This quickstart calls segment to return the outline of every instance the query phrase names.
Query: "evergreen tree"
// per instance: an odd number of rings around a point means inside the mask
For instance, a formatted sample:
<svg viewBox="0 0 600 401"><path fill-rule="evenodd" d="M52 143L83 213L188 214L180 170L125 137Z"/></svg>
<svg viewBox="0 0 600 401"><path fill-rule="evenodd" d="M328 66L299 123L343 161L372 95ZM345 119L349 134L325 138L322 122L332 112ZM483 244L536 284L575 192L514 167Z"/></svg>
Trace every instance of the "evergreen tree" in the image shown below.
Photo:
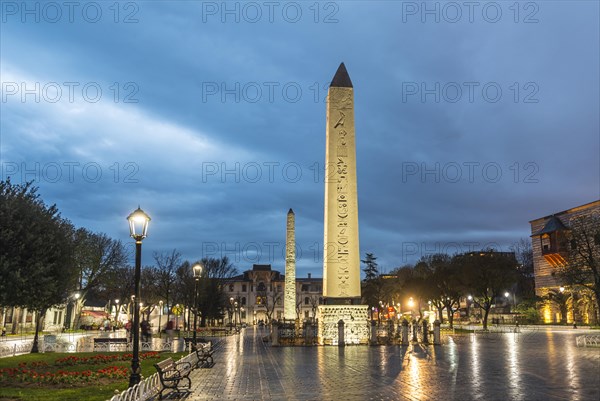
<svg viewBox="0 0 600 401"><path fill-rule="evenodd" d="M63 303L74 286L76 275L73 260L72 225L61 217L56 205L47 206L37 193L37 188L32 186L32 182L20 185L13 184L9 180L0 182L0 270L0 305L20 307L36 312L35 333L32 352L38 352L38 334L41 322L48 308Z"/></svg>

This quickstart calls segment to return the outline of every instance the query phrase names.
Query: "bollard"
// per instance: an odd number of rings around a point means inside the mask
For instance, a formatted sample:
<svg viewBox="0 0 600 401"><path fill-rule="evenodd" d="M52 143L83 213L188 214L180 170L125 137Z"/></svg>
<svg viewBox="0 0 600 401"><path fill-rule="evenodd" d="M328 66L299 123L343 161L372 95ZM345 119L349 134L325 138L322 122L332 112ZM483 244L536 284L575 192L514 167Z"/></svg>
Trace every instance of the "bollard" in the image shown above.
<svg viewBox="0 0 600 401"><path fill-rule="evenodd" d="M312 323L308 323L306 326L305 337L305 345L312 345L313 343L313 325Z"/></svg>
<svg viewBox="0 0 600 401"><path fill-rule="evenodd" d="M401 339L403 345L408 345L409 341L408 342L409 334L409 325L407 320L403 320L402 322Z"/></svg>
<svg viewBox="0 0 600 401"><path fill-rule="evenodd" d="M439 320L435 320L434 323L434 329L433 333L434 337L433 342L435 345L439 345L441 344L440 329L441 324Z"/></svg>
<svg viewBox="0 0 600 401"><path fill-rule="evenodd" d="M272 346L279 346L278 339L279 341L278 325L277 323L273 323L272 326L271 336L272 342Z"/></svg>
<svg viewBox="0 0 600 401"><path fill-rule="evenodd" d="M393 340L394 336L394 325L392 320L388 320L388 341L390 344Z"/></svg>
<svg viewBox="0 0 600 401"><path fill-rule="evenodd" d="M345 346L344 329L344 327L345 325L343 320L339 320L338 323L338 346L342 347Z"/></svg>
<svg viewBox="0 0 600 401"><path fill-rule="evenodd" d="M425 344L429 344L428 336L429 332L429 329L428 322L425 318L422 323L423 337L423 341L421 341Z"/></svg>
<svg viewBox="0 0 600 401"><path fill-rule="evenodd" d="M413 320L412 323L413 338L412 339L413 342L418 342L417 329L418 331L417 324L418 324L417 320Z"/></svg>
<svg viewBox="0 0 600 401"><path fill-rule="evenodd" d="M371 336L370 341L371 345L373 345L377 344L377 329L375 320L371 320Z"/></svg>

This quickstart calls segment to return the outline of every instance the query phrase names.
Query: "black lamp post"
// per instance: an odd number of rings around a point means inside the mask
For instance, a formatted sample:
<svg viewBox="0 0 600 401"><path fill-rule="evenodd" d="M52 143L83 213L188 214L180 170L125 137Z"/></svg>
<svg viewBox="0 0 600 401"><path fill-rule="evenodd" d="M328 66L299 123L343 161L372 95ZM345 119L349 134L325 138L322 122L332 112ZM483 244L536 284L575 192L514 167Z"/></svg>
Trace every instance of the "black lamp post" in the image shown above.
<svg viewBox="0 0 600 401"><path fill-rule="evenodd" d="M118 323L119 305L120 300L119 299L115 299L115 314L114 323L113 327L116 327Z"/></svg>
<svg viewBox="0 0 600 401"><path fill-rule="evenodd" d="M234 307L233 302L234 304L234 298L232 297L230 297L230 308L229 319L229 323L230 331L232 328L232 320L234 311Z"/></svg>
<svg viewBox="0 0 600 401"><path fill-rule="evenodd" d="M237 324L238 318L237 320L238 307L238 303L236 300L234 303L234 323L236 331L237 333Z"/></svg>
<svg viewBox="0 0 600 401"><path fill-rule="evenodd" d="M198 285L201 274L204 266L200 263L198 263L193 266L193 275L195 280L194 293L194 312L193 335L193 343L194 349L196 348L197 330L197 325L198 303L197 299L198 293Z"/></svg>
<svg viewBox="0 0 600 401"><path fill-rule="evenodd" d="M162 328L161 321L163 313L163 302L161 299L159 302L159 324L158 328L159 338L162 338Z"/></svg>
<svg viewBox="0 0 600 401"><path fill-rule="evenodd" d="M133 338L133 353L131 367L131 373L129 383L129 388L139 383L141 379L141 370L139 360L139 333L140 329L139 312L140 287L141 265L141 251L142 241L146 236L150 217L139 207L127 217L130 227L130 236L135 239L136 245L135 276L134 277L135 293L133 301L134 305Z"/></svg>

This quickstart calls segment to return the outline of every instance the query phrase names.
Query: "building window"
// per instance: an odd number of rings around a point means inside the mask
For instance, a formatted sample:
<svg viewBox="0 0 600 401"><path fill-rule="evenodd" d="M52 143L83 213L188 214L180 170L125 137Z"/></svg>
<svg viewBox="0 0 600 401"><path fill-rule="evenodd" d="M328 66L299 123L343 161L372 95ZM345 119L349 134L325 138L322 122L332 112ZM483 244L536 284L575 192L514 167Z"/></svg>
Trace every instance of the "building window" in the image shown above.
<svg viewBox="0 0 600 401"><path fill-rule="evenodd" d="M280 320L282 319L282 311L277 311L277 319Z"/></svg>
<svg viewBox="0 0 600 401"><path fill-rule="evenodd" d="M261 305L263 304L263 300L262 297L258 296L256 298L256 303L257 305Z"/></svg>
<svg viewBox="0 0 600 401"><path fill-rule="evenodd" d="M244 284L242 286L242 292L246 292L247 290L247 286L248 285Z"/></svg>
<svg viewBox="0 0 600 401"><path fill-rule="evenodd" d="M229 291L232 292L234 291L234 286L235 285L231 284L229 286Z"/></svg>
<svg viewBox="0 0 600 401"><path fill-rule="evenodd" d="M277 291L280 292L282 291L281 285L277 285Z"/></svg>
<svg viewBox="0 0 600 401"><path fill-rule="evenodd" d="M301 287L301 291L304 292L308 292L309 290L309 285L303 284Z"/></svg>
<svg viewBox="0 0 600 401"><path fill-rule="evenodd" d="M241 305L246 305L246 297L242 297L241 300Z"/></svg>
<svg viewBox="0 0 600 401"><path fill-rule="evenodd" d="M323 297L319 297L319 305L322 305L323 303Z"/></svg>
<svg viewBox="0 0 600 401"><path fill-rule="evenodd" d="M304 317L307 319L309 319L309 311L305 311L304 313Z"/></svg>
<svg viewBox="0 0 600 401"><path fill-rule="evenodd" d="M281 305L282 304L282 300L283 299L279 298L277 300L277 305Z"/></svg>
<svg viewBox="0 0 600 401"><path fill-rule="evenodd" d="M265 282L260 282L257 287L257 291L266 291L266 287L264 283Z"/></svg>
<svg viewBox="0 0 600 401"><path fill-rule="evenodd" d="M304 305L308 305L310 304L310 300L309 297L305 297L304 300Z"/></svg>

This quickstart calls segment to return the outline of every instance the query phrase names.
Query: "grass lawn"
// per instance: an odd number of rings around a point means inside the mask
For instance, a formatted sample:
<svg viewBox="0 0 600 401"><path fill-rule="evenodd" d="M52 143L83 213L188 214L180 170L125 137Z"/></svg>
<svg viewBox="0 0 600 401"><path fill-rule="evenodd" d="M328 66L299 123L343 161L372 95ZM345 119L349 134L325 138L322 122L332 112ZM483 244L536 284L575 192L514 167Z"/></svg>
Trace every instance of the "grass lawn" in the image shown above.
<svg viewBox="0 0 600 401"><path fill-rule="evenodd" d="M16 380L9 380L0 378L0 401L12 400L33 401L104 401L109 399L115 394L115 390L122 391L128 387L128 375L124 378L105 378L88 380L82 383L78 382L73 384L65 383L58 384L23 382ZM27 369L31 369L39 374L48 373L56 373L60 371L81 372L88 370L94 372L111 366L129 368L131 363L130 359L105 362L98 364L87 363L70 366L56 365L56 361L67 357L75 357L82 358L103 355L109 356L116 355L120 356L127 353L41 353L37 354L28 354L0 359L0 372L6 368L19 368L19 365L25 363ZM141 359L142 377L148 377L157 371L152 364L170 357L177 360L187 353L159 353L157 358Z"/></svg>

